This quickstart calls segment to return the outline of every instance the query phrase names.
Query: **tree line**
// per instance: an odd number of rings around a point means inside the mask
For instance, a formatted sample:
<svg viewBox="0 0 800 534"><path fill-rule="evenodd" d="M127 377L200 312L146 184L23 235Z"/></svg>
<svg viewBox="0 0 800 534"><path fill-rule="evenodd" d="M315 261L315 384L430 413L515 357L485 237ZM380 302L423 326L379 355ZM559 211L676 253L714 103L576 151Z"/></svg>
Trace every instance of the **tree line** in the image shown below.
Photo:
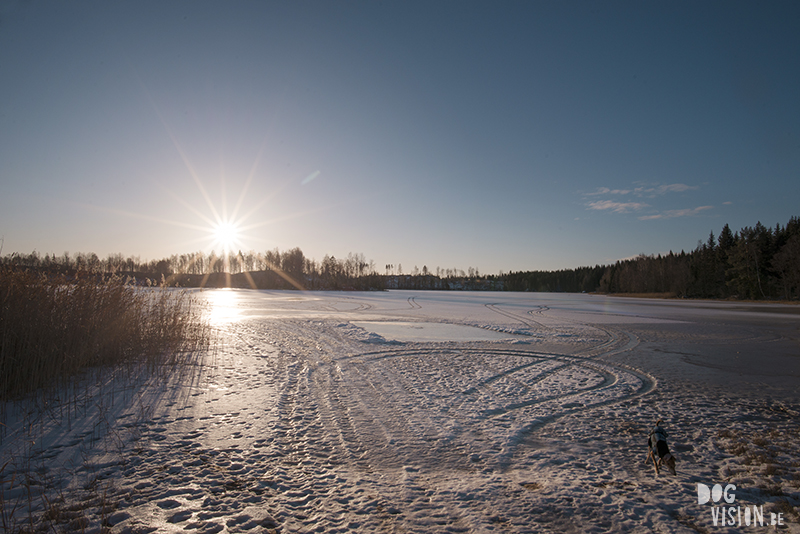
<svg viewBox="0 0 800 534"><path fill-rule="evenodd" d="M161 285L187 287L232 287L266 289L348 290L417 289L503 289L497 277L481 275L478 269L470 267L466 271L454 268L430 270L426 265L421 268L414 266L409 273L405 273L401 264L386 264L384 274L379 273L374 262L360 253L350 253L341 259L328 254L320 261L306 257L299 246L286 251L275 249L260 253L254 251L225 254L199 252L176 255L161 259L143 262L137 257L114 254L101 258L93 253L40 254L36 251L26 255L16 253L0 258L0 264L21 269L30 269L49 274L65 275L68 279L91 276L106 278L113 276L124 277L140 285Z"/></svg>
<svg viewBox="0 0 800 534"><path fill-rule="evenodd" d="M718 298L791 300L800 298L800 218L793 216L785 226L766 227L760 221L753 227L746 227L734 233L727 223L716 237L712 231L705 242L700 241L694 251L653 255L642 255L610 265L544 272L540 271L508 273L504 278L505 289L513 291L546 291L624 293L655 293L694 298Z"/></svg>
<svg viewBox="0 0 800 534"><path fill-rule="evenodd" d="M350 253L341 259L327 254L321 261L308 258L298 247L282 252L278 248L261 253L253 251L225 254L198 252L143 262L136 257L112 254L102 260L95 254L13 254L0 258L0 264L70 277L95 276L102 277L123 276L137 283L160 284L187 287L232 287L268 289L352 290L414 289L463 290L496 290L552 292L654 293L693 298L800 299L800 218L794 217L784 226L766 227L760 223L734 233L726 223L717 237L713 232L691 252L639 256L612 264L553 271L502 272L498 275L483 275L475 268L461 269L416 267L406 274L400 264L386 264L382 273L360 253Z"/></svg>

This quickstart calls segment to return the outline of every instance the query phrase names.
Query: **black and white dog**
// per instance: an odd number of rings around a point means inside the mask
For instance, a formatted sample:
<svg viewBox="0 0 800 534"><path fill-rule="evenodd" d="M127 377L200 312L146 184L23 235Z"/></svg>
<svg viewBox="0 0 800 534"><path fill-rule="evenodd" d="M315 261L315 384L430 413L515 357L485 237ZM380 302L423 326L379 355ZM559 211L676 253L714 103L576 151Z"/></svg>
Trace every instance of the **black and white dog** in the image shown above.
<svg viewBox="0 0 800 534"><path fill-rule="evenodd" d="M651 431L648 437L648 461L652 459L657 475L659 474L659 466L666 465L669 471L674 475L676 474L675 465L676 461L675 457L671 454L666 440L667 436L667 432L662 427L663 421L659 419L656 424L655 428Z"/></svg>

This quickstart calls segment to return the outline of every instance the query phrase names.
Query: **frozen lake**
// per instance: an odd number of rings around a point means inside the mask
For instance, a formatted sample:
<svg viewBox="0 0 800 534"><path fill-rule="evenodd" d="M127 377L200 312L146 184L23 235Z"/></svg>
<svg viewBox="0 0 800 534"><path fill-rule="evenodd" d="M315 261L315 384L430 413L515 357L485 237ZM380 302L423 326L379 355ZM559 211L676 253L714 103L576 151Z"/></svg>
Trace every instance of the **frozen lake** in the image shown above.
<svg viewBox="0 0 800 534"><path fill-rule="evenodd" d="M53 474L79 454L102 475L115 510L106 519L116 533L156 527L161 531L404 532L653 532L739 531L739 526L713 526L712 505L697 503L697 484L736 483L736 505L763 507L780 515L790 532L798 532L800 441L800 307L779 305L633 299L586 295L461 292L303 292L212 290L196 293L207 302L221 342L200 375L171 386L151 385L139 395L119 396L103 416L115 420L96 444L76 446L76 431L52 424L40 431ZM644 462L647 434L658 417L664 420L678 464L678 476L656 475ZM91 492L80 485L78 469L61 481L89 501ZM87 504L88 516L99 522L100 510Z"/></svg>
<svg viewBox="0 0 800 534"><path fill-rule="evenodd" d="M429 341L505 340L532 343L586 341L593 336L610 336L612 331L636 338L636 350L628 350L626 355L650 370L659 370L680 381L703 382L755 389L758 393L800 398L800 348L798 344L800 321L800 306L790 305L684 300L639 299L578 294L479 292L396 291L376 293L344 292L300 292L221 290L202 293L213 303L215 316L223 321L265 318L292 320L342 320L371 332L388 340L401 334L401 341L427 341L414 338L414 334L429 336Z"/></svg>

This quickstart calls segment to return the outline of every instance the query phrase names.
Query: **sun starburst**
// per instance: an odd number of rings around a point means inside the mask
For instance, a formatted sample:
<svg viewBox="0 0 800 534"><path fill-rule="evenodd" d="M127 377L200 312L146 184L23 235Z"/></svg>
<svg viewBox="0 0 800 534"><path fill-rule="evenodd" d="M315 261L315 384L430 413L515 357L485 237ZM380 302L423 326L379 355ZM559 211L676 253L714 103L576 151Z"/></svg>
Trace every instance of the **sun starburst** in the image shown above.
<svg viewBox="0 0 800 534"><path fill-rule="evenodd" d="M224 221L214 225L212 229L213 231L213 242L212 247L219 247L223 253L228 254L232 253L242 246L240 235L240 230L239 225L232 221Z"/></svg>

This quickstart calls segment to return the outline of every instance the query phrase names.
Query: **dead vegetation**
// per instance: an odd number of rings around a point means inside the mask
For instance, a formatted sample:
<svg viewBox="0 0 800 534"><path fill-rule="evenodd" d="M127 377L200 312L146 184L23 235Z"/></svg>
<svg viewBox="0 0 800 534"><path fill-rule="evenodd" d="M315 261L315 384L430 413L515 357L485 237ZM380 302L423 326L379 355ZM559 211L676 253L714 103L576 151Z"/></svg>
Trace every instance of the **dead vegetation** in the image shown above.
<svg viewBox="0 0 800 534"><path fill-rule="evenodd" d="M0 468L0 531L12 533L55 531L85 531L89 525L88 510L103 518L101 531L108 531L105 519L116 510L111 483L88 462L74 468L76 477L80 471L88 478L81 494L68 495L43 464L46 451L40 445L43 428L49 424L68 426L79 417L90 417L94 426L74 447L88 450L102 442L116 450L121 462L130 456L127 446L137 444L138 425L149 420L151 406L143 406L125 427L130 435L117 435L111 410L115 402L123 404L140 399L135 391L153 383L168 384L198 376L201 355L212 347L212 332L206 311L188 292L161 287L138 287L119 277L105 280L92 276L74 279L0 267L0 445L7 441L20 444L6 449Z"/></svg>
<svg viewBox="0 0 800 534"><path fill-rule="evenodd" d="M182 359L209 344L210 330L199 307L186 292L162 288L148 289L134 287L119 277L106 281L90 277L75 280L4 268L0 272L0 401L10 400L40 389L58 387L80 372L90 367L119 365L127 362L146 363L151 369L161 366L177 366Z"/></svg>

